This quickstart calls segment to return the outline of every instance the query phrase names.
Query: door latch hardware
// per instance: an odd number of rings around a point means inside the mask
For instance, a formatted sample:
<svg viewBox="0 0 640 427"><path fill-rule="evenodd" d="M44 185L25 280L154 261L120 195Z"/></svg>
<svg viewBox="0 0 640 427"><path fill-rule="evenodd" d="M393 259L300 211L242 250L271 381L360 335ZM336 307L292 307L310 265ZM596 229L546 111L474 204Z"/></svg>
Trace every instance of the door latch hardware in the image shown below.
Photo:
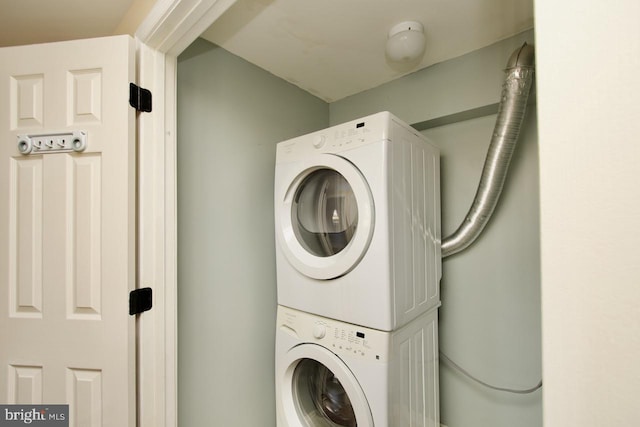
<svg viewBox="0 0 640 427"><path fill-rule="evenodd" d="M74 131L68 132L47 134L17 135L19 153L24 155L33 154L64 152L81 152L85 150L87 146L87 131Z"/></svg>
<svg viewBox="0 0 640 427"><path fill-rule="evenodd" d="M150 90L142 88L133 83L130 83L129 100L129 104L139 112L152 112L152 94Z"/></svg>
<svg viewBox="0 0 640 427"><path fill-rule="evenodd" d="M152 289L148 287L134 290L130 292L129 307L129 315L135 315L150 310L152 307Z"/></svg>

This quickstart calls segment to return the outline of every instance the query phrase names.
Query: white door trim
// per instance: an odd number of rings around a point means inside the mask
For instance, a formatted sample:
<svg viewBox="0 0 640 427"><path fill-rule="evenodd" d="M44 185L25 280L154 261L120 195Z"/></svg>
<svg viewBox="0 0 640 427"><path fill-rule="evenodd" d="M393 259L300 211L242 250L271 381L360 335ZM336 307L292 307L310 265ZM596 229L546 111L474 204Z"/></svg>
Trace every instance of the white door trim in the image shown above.
<svg viewBox="0 0 640 427"><path fill-rule="evenodd" d="M153 112L141 114L138 121L139 151L138 187L139 195L139 261L138 282L140 287L149 286L154 289L154 309L141 315L138 323L139 349L139 427L177 427L177 244L176 155L176 116L177 57L237 0L158 0L136 32L138 44L138 84L153 92Z"/></svg>
<svg viewBox="0 0 640 427"><path fill-rule="evenodd" d="M150 47L168 55L176 57L181 53L237 0L158 0L148 15L136 31L136 37Z"/></svg>

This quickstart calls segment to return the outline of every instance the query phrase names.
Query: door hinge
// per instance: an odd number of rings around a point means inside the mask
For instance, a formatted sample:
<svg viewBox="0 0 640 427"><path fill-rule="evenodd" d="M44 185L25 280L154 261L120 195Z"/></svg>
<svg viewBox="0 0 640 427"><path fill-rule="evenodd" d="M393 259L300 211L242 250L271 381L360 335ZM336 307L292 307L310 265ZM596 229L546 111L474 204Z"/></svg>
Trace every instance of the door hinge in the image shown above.
<svg viewBox="0 0 640 427"><path fill-rule="evenodd" d="M152 289L148 287L134 290L130 292L129 307L129 315L135 315L150 310L152 307Z"/></svg>
<svg viewBox="0 0 640 427"><path fill-rule="evenodd" d="M152 112L152 94L150 90L142 88L137 85L133 83L130 83L130 89L129 104L139 112Z"/></svg>

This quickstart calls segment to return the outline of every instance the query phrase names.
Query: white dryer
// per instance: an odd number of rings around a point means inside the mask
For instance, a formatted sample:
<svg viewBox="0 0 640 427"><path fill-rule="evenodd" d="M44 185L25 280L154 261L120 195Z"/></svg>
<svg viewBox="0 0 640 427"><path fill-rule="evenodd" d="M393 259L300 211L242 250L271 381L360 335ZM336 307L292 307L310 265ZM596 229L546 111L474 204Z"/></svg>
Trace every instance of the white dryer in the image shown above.
<svg viewBox="0 0 640 427"><path fill-rule="evenodd" d="M275 188L275 224L278 304L339 320L388 331L399 327L439 304L439 283L441 275L441 262L439 149L418 132L388 112L383 112L279 143L276 153Z"/></svg>
<svg viewBox="0 0 640 427"><path fill-rule="evenodd" d="M276 345L276 401L277 427L439 427L437 312L436 307L396 331L388 332L357 326L279 306L277 316Z"/></svg>

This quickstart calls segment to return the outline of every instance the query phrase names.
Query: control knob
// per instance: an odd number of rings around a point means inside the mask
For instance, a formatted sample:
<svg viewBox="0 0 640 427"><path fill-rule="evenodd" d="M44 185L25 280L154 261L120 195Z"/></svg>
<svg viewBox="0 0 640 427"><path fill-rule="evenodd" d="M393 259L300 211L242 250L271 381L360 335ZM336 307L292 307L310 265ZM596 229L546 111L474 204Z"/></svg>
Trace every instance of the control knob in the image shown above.
<svg viewBox="0 0 640 427"><path fill-rule="evenodd" d="M313 336L317 339L321 339L325 337L326 335L326 329L325 325L319 323L314 325L313 332Z"/></svg>
<svg viewBox="0 0 640 427"><path fill-rule="evenodd" d="M313 146L318 149L324 146L326 142L326 136L324 135L316 135L313 139Z"/></svg>

